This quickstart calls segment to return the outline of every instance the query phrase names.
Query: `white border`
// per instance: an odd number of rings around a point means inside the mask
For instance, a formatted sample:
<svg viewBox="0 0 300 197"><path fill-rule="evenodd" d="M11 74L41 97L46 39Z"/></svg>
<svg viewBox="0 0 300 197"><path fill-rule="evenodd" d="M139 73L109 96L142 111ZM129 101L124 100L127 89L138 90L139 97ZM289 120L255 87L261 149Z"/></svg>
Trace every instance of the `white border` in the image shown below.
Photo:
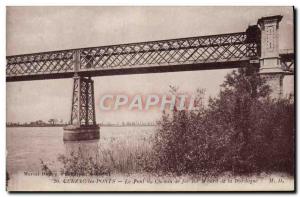
<svg viewBox="0 0 300 197"><path fill-rule="evenodd" d="M45 6L49 5L54 6L82 6L86 5L90 6L94 5L103 6L113 5L118 6L122 5L131 6L145 5L150 6L165 6L169 5L184 6L191 6L195 5L200 6L259 6L290 6L294 5L296 9L299 8L300 0L284 0L286 1L278 0L243 0L233 0L229 1L221 0L199 0L201 1L193 0L172 0L168 1L158 0L104 0L43 0L0 0L0 40L1 38L0 52L1 56L0 61L0 119L1 136L0 157L1 162L0 167L0 190L1 196L6 196L10 195L5 191L5 162L4 158L6 157L5 149L6 145L5 128L5 108L6 99L5 92L5 74L6 34L6 28L5 30L6 23L5 14L6 16L5 7L8 6L32 6L36 5ZM299 178L297 175L297 188L299 189ZM299 27L299 20L296 20L296 27ZM297 142L299 142L299 132L297 135ZM299 84L297 84L297 92L299 92ZM299 152L297 149L297 158L299 158ZM297 37L300 31L296 31ZM297 123L299 119L299 115L297 116ZM64 194L57 194L58 196L62 196ZM265 194L259 194L259 196L263 196ZM100 194L105 196L109 194L107 194ZM299 52L297 52L298 58L299 56ZM52 194L44 194L49 196ZM133 194L131 194L125 194L129 196ZM157 195L162 197L162 194ZM206 194L200 194L203 195L208 195Z"/></svg>
<svg viewBox="0 0 300 197"><path fill-rule="evenodd" d="M283 1L279 0L263 0L265 1L257 0L233 0L229 1L219 0L201 0L200 2L197 0L186 0L182 1L178 0L41 0L2 0L1 4L13 6L38 5L44 6L49 5L54 5L52 6L61 5L59 6L66 5L80 6L87 5L118 5L118 6L122 5L126 5L130 6L135 5L142 5L153 6L157 5L162 6L171 5L186 6L190 5L207 6L289 6L297 4L297 0L287 0Z"/></svg>

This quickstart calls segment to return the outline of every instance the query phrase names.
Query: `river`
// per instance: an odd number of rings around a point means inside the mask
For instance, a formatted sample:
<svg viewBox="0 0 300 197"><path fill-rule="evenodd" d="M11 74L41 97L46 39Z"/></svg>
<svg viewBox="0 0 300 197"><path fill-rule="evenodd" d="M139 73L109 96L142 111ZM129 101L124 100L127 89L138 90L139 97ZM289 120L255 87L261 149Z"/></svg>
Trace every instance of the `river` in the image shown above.
<svg viewBox="0 0 300 197"><path fill-rule="evenodd" d="M126 148L126 146L129 151L142 148L139 147L149 144L149 138L153 135L155 128L150 126L146 127L101 127L100 132L100 140L94 141L63 143L63 129L60 127L11 127L7 128L6 138L7 156L7 170L10 175L20 172L30 171L32 172L40 170L41 166L41 160L50 163L55 163L55 162L60 154L65 154L80 147L85 147L85 151L90 149L99 147L113 150L115 155L123 154Z"/></svg>

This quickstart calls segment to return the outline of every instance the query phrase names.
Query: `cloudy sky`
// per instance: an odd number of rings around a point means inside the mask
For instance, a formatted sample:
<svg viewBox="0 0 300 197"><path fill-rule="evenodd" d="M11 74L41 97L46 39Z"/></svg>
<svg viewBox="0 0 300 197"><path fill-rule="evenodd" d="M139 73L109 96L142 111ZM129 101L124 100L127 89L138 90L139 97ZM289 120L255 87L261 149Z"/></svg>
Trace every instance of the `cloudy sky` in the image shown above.
<svg viewBox="0 0 300 197"><path fill-rule="evenodd" d="M135 42L217 34L245 31L248 25L254 25L260 17L274 15L283 15L283 19L280 25L280 49L293 49L293 16L291 7L7 7L7 55L13 55L56 50ZM232 70L226 70L182 72L170 73L95 77L95 94L97 122L108 121L112 122L137 120L144 121L157 120L160 116L160 111L138 112L131 112L125 109L120 111L100 111L99 102L101 96L108 93L112 94L125 93L130 95L155 93L160 94L167 93L170 85L179 86L181 91L192 93L198 88L206 88L207 96L215 96L218 92L225 75ZM72 79L62 79L58 80L49 80L18 82L7 83L7 121L26 122L40 119L45 121L51 118L62 119L67 122L70 116L72 87ZM288 87L292 82L286 82Z"/></svg>

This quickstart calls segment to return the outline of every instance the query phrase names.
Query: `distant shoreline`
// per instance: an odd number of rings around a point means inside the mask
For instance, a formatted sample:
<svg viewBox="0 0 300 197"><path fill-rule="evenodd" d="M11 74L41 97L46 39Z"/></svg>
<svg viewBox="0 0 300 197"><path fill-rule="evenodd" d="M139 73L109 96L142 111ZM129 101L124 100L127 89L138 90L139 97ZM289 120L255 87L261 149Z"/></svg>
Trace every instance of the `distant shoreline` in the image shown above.
<svg viewBox="0 0 300 197"><path fill-rule="evenodd" d="M155 125L100 125L100 127L153 127L157 125ZM63 127L67 125L51 125L53 126L47 125L43 126L43 125L36 126L30 125L24 125L16 126L18 125L15 125L11 126L5 126L8 128L23 127Z"/></svg>
<svg viewBox="0 0 300 197"><path fill-rule="evenodd" d="M66 125L40 125L34 126L36 125L6 125L6 127L63 127Z"/></svg>

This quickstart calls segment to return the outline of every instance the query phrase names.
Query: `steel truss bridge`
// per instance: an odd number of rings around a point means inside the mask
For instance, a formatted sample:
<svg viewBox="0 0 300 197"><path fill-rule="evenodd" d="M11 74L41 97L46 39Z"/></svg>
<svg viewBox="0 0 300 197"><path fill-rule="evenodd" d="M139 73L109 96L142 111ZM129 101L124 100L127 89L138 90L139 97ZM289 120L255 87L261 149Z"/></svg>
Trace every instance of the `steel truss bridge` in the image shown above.
<svg viewBox="0 0 300 197"><path fill-rule="evenodd" d="M254 31L226 34L196 37L166 40L126 44L87 48L66 50L11 56L7 56L7 67L6 71L7 77L7 81L14 81L43 79L66 78L73 77L76 72L81 76L95 76L136 73L164 72L188 70L217 69L239 67L242 62L249 62L249 60L258 60L260 53L259 48L260 42L257 30L253 29Z"/></svg>
<svg viewBox="0 0 300 197"><path fill-rule="evenodd" d="M7 56L6 77L6 82L33 80L55 79L62 78L74 78L71 119L71 125L83 126L96 125L94 105L93 80L90 78L95 76L114 75L141 73L151 73L196 70L218 69L243 67L253 65L259 68L261 65L263 46L266 44L262 37L264 34L264 29L258 25L250 26L245 32L241 32L224 34L194 37L154 41L115 45L65 50L9 56ZM293 74L294 70L294 51L285 51L278 54L278 58L280 62L281 71L286 74ZM266 23L270 24L274 17L277 21L277 26L281 19L281 16L275 16L260 18Z"/></svg>

